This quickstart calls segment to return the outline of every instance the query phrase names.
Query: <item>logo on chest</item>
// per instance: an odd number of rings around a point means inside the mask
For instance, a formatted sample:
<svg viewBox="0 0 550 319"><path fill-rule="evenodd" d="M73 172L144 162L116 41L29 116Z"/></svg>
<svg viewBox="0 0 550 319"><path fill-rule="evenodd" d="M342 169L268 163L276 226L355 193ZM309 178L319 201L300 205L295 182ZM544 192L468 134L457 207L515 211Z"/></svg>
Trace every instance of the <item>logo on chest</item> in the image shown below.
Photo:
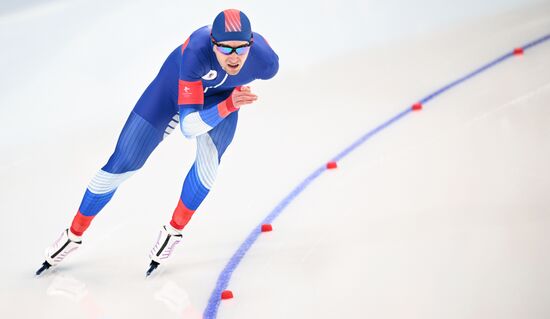
<svg viewBox="0 0 550 319"><path fill-rule="evenodd" d="M202 77L203 80L208 80L206 81L213 80L217 77L218 73L214 70L210 70L207 74Z"/></svg>

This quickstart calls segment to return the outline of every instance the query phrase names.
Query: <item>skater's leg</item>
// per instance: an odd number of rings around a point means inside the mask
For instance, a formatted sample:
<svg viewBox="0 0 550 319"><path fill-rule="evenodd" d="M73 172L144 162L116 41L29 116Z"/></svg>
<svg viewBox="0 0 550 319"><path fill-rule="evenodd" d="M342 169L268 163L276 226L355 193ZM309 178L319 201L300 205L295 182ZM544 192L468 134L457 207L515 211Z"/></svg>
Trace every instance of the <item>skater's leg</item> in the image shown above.
<svg viewBox="0 0 550 319"><path fill-rule="evenodd" d="M141 168L150 154L162 139L164 132L153 127L137 113L132 111L121 133L115 150L108 162L93 178L86 191L78 212L71 223L70 231L65 229L59 239L46 249L46 260L37 275L51 266L59 263L70 253L78 248L82 242L81 237L99 211L108 203L119 185L136 171Z"/></svg>
<svg viewBox="0 0 550 319"><path fill-rule="evenodd" d="M139 114L132 112L129 117L120 135L114 152L105 166L100 170L95 175L88 186L78 211L71 225L71 232L79 236L86 230L92 220L112 198L118 186L142 167L149 156L156 147L162 140L164 132L153 127L149 122L142 118Z"/></svg>
<svg viewBox="0 0 550 319"><path fill-rule="evenodd" d="M186 177L178 204L173 214L170 224L162 227L158 236L157 240L150 253L151 262L147 274L148 276L164 260L169 258L176 245L179 243L182 236L181 231L188 223L196 210L208 194L214 183L216 176L218 166L222 156L233 138L238 120L238 112L234 112L226 118L208 133L197 136L197 153L195 162Z"/></svg>
<svg viewBox="0 0 550 319"><path fill-rule="evenodd" d="M75 234L80 236L89 226L92 220L112 198L118 186L142 167L149 156L160 142L177 127L179 120L177 105L177 81L178 73L177 60L180 52L176 48L166 60L157 76L151 83L137 102L124 127L117 143L116 149L105 166L97 173L88 186L78 212L74 218L70 230Z"/></svg>
<svg viewBox="0 0 550 319"><path fill-rule="evenodd" d="M219 164L222 156L231 142L235 132L238 119L238 112L234 112L226 118L208 133L197 137L197 153L195 162L186 176L178 204L174 212L170 223L172 227L178 230L182 230L190 220L196 210L205 198L214 184Z"/></svg>
<svg viewBox="0 0 550 319"><path fill-rule="evenodd" d="M93 178L86 191L78 211L72 222L70 229L64 230L60 238L46 250L46 260L37 275L52 265L60 262L72 251L80 246L82 233L89 227L92 220L111 199L119 185L143 166L148 157L156 147L178 124L177 90L179 47L166 60L157 76L145 91L131 113L120 135L114 152L105 166Z"/></svg>

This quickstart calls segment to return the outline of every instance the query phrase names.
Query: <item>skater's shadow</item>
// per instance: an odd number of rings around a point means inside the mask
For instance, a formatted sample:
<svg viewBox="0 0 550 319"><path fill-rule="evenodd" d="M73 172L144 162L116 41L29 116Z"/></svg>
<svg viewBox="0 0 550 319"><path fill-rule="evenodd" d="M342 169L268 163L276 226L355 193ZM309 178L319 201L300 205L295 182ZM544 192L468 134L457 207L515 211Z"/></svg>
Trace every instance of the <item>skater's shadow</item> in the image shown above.
<svg viewBox="0 0 550 319"><path fill-rule="evenodd" d="M87 284L70 274L59 270L72 268L69 266L56 269L49 274L49 277L51 277L52 281L46 290L46 296L54 298L58 298L60 297L71 302L78 304L82 310L82 314L86 314L90 318L100 318L104 317L105 312L88 289ZM80 267L79 265L72 265L72 267Z"/></svg>
<svg viewBox="0 0 550 319"><path fill-rule="evenodd" d="M65 273L54 270L51 272L50 276L52 280L46 291L46 294L51 297L52 296L60 296L67 299L72 301L77 302L81 301L89 292L87 286L84 282L77 279L73 276Z"/></svg>

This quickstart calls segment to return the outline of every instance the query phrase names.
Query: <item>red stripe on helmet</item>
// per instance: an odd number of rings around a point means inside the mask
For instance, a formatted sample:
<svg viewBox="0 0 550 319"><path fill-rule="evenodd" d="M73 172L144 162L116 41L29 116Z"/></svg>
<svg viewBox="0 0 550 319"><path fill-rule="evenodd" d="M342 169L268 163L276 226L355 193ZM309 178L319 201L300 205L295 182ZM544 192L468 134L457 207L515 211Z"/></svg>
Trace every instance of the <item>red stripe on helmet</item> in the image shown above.
<svg viewBox="0 0 550 319"><path fill-rule="evenodd" d="M229 9L224 11L225 23L225 31L228 32L239 32L242 30L241 27L240 11L235 9Z"/></svg>

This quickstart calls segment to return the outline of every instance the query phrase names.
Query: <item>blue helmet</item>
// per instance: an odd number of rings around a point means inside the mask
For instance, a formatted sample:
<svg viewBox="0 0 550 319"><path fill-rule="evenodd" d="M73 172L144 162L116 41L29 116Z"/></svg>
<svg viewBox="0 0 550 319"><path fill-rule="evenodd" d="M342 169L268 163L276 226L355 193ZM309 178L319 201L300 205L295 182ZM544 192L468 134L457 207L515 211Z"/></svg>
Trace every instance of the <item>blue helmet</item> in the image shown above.
<svg viewBox="0 0 550 319"><path fill-rule="evenodd" d="M252 33L250 21L244 13L236 9L228 9L219 13L213 21L211 35L214 41L218 42L227 41L252 41Z"/></svg>

